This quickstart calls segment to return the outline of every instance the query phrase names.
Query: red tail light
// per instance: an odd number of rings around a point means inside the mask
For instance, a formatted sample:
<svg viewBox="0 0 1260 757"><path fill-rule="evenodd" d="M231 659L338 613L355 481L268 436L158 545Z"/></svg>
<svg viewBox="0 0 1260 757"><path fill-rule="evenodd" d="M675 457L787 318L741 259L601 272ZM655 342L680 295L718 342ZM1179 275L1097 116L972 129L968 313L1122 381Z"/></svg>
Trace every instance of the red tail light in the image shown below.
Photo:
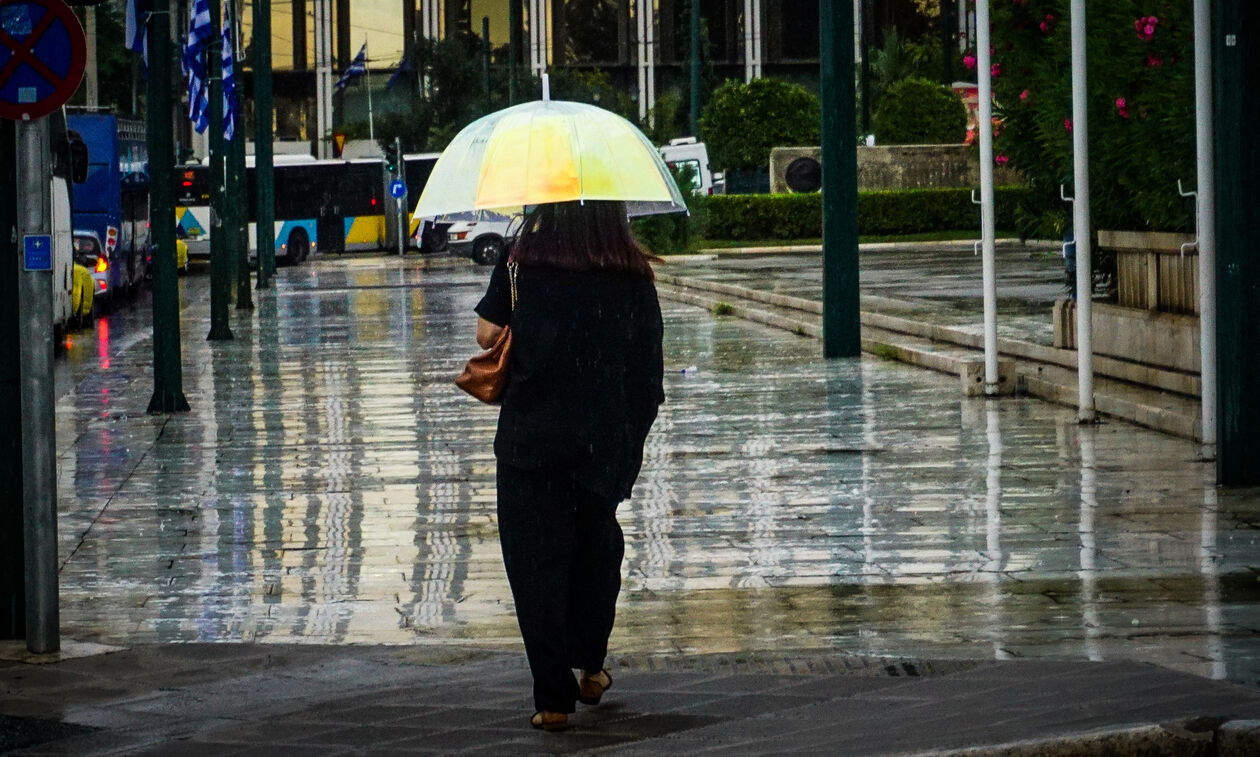
<svg viewBox="0 0 1260 757"><path fill-rule="evenodd" d="M108 270L108 260L104 257L98 257L98 259L95 268L95 272L100 273L104 272ZM105 282L101 282L103 288Z"/></svg>

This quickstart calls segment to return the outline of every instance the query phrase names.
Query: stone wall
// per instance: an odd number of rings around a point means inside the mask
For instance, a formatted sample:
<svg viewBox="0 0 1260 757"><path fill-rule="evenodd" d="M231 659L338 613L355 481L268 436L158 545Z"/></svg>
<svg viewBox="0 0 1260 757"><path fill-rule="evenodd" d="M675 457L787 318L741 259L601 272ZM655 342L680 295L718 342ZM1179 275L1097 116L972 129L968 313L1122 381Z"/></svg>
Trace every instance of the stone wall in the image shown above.
<svg viewBox="0 0 1260 757"><path fill-rule="evenodd" d="M1199 320L1197 316L1160 312L1099 302L1092 302L1092 345L1095 353L1135 363L1198 374L1200 361ZM1076 306L1072 300L1058 300L1054 308L1054 347L1076 349Z"/></svg>
<svg viewBox="0 0 1260 757"><path fill-rule="evenodd" d="M858 190L979 187L979 173L977 151L966 145L907 145L858 147ZM794 191L787 179L788 168L799 158L821 162L821 147L779 147L772 150L770 159L771 193L786 193ZM995 184L1000 186L1023 183L1018 173L1008 168L996 168Z"/></svg>

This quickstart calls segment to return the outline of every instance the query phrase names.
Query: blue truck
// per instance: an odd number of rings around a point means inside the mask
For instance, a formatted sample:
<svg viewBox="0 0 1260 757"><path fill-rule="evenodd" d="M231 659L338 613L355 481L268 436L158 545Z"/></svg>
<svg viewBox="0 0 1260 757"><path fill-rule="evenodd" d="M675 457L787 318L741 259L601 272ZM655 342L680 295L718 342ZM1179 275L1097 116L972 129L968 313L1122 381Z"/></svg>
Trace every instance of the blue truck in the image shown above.
<svg viewBox="0 0 1260 757"><path fill-rule="evenodd" d="M111 300L133 294L150 273L150 251L148 157L143 121L123 118L107 113L81 112L67 115L67 127L78 135L87 147L88 167L86 179L74 187L72 222L75 235L95 235L100 242L108 268L107 286L96 295Z"/></svg>

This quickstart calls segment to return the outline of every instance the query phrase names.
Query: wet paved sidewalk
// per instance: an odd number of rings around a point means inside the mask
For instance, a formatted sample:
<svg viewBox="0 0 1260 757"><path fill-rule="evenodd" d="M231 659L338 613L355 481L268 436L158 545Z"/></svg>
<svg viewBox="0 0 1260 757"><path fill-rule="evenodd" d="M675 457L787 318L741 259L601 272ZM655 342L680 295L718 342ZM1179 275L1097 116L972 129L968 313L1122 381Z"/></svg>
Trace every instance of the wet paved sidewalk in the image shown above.
<svg viewBox="0 0 1260 757"><path fill-rule="evenodd" d="M1260 492L1217 490L1190 442L1119 423L1080 427L1071 410L1027 398L963 399L948 377L877 359L822 361L815 341L666 301L667 402L651 436L636 495L619 510L627 535L626 578L612 647L630 675L618 678L617 699L659 716L688 709L689 697L652 699L651 692L690 685L652 672L653 660L755 654L816 659L909 660L946 678L996 666L1008 687L1055 678L1065 687L1095 669L1185 687L1198 682L1243 709L1201 709L1179 695L1175 714L1156 708L1163 694L1136 698L1138 712L1100 702L1071 727L1162 722L1164 716L1260 717L1253 695L1260 682ZM138 314L119 312L74 346L59 366L58 441L63 638L185 660L189 681L250 670L198 662L197 646L162 646L172 642L235 642L224 655L301 655L308 645L337 645L325 664L366 655L493 654L491 669L510 668L490 720L515 730L528 712L518 639L495 533L492 441L495 411L466 398L449 382L473 348L471 314L487 272L455 261L376 258L324 260L281 272L276 291L256 293L257 311L233 314L234 342L208 344L207 277L184 278L185 389L192 413L147 417L151 347ZM127 669L115 653L43 668L4 666L0 713L27 716L38 697L13 672ZM246 683L183 699L180 678L154 674L153 706L185 719ZM127 710L137 689L120 683L42 710L74 723L78 704ZM403 696L394 689L429 685L404 668L397 688L388 676L363 679L364 697ZM468 697L463 680L495 675L440 666L431 674L455 676L434 691ZM996 684L974 694L977 713L1011 696ZM302 677L260 673L278 697ZM1107 662L1106 667L1029 666L1034 659ZM595 716L576 735L605 736L619 731ZM674 754L701 750L676 744L692 726L668 727ZM227 728L252 718L220 701ZM893 706L829 712L843 722ZM922 703L949 704L941 688L927 688ZM927 269L903 274L917 286L934 280ZM314 708L318 691L293 706ZM460 725L449 712L436 725Z"/></svg>
<svg viewBox="0 0 1260 757"><path fill-rule="evenodd" d="M982 262L970 242L937 242L911 246L878 243L861 246L859 275L862 292L862 309L955 327L982 335ZM998 240L995 249L996 309L999 336L1046 345L1053 344L1052 308L1056 300L1067 296L1067 278L1059 248L1043 242L1020 243L1016 240ZM747 254L713 251L721 254L675 257L667 268L670 273L822 302L821 252Z"/></svg>
<svg viewBox="0 0 1260 757"><path fill-rule="evenodd" d="M366 754L801 755L854 756L923 754L977 757L1021 755L1248 755L1260 744L1260 693L1144 664L1020 661L929 662L847 656L724 655L614 657L608 662L615 681L598 707L579 706L566 732L546 734L527 728L529 675L520 656L457 648L243 644L147 646L94 658L20 670L27 695L19 704L38 718L55 712L74 725L45 720L8 718L24 732L0 733L0 750L43 739L15 752L27 755L245 755ZM0 681L14 686L15 668L0 668Z"/></svg>

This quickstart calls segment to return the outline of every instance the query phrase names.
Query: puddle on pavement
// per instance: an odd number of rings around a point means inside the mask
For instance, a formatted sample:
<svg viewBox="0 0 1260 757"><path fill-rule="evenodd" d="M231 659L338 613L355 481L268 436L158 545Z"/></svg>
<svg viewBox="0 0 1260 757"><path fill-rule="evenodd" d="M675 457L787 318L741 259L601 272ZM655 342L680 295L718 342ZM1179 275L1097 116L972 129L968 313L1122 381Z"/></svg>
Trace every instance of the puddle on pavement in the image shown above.
<svg viewBox="0 0 1260 757"><path fill-rule="evenodd" d="M1019 397L990 402L959 398L956 379L876 360L824 362L816 341L665 302L667 401L650 439L635 497L620 509L628 545L623 596L613 647L622 654L802 650L916 657L1056 657L1141 660L1260 686L1260 492L1218 492L1190 443L1119 423L1081 428L1070 410ZM73 387L58 404L62 620L67 638L112 642L191 641L519 645L494 520L494 411L460 395L450 381L473 350L471 314L488 271L464 265L425 270L411 260L355 259L284 269L275 293L259 293L256 313L236 318L232 343L205 343L208 315L201 277L184 278L185 392L194 409L186 415L148 417L150 343L133 336L61 362L59 385Z"/></svg>

